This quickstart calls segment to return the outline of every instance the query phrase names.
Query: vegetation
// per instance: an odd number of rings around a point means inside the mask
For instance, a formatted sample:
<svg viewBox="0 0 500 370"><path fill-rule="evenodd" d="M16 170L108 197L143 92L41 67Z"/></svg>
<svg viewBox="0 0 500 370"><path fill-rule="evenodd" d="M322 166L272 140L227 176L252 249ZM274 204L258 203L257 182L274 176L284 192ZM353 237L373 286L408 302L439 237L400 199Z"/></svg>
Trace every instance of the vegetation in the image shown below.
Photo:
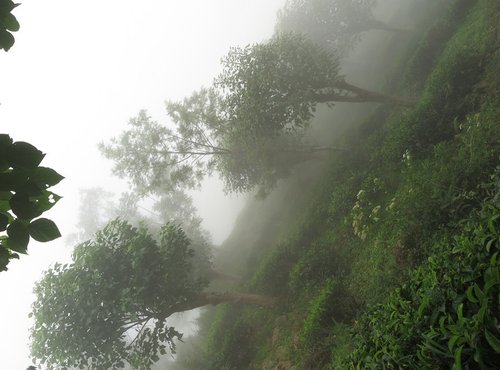
<svg viewBox="0 0 500 370"><path fill-rule="evenodd" d="M222 63L222 72L210 88L199 90L181 102L167 102L167 110L174 126L161 126L144 112L131 120L129 130L100 149L115 162L115 173L129 178L137 199L152 195L163 221L179 218L184 228L195 230L189 235L175 222L168 222L155 234L142 223L135 227L119 218L75 248L72 264L53 266L35 288L32 355L50 368L69 367L122 368L128 364L139 369L147 369L169 350L173 353L182 334L166 323L171 314L211 304L200 316L198 336L189 338L195 351L181 350L173 367L181 369L199 365L207 369L401 369L491 369L500 361L500 261L500 179L498 130L500 119L500 33L498 23L500 4L494 0L452 0L448 9L432 7L433 0L409 1L395 16L412 15L419 27L410 36L388 35L379 43L396 54L390 57L394 68L386 70L387 56L383 51L372 56L371 64L386 69L384 91L396 91L402 96L420 96L418 101L376 93L348 84L340 73L340 60L300 34L280 32L267 42L231 50ZM253 293L206 292L212 277L222 276L213 270L208 255L195 259L208 245L184 190L198 187L202 179L215 171L223 176L228 191L246 191L257 188L271 193L265 202L276 201L271 213L259 200L250 204L213 263L244 275L235 290ZM371 12L373 1L330 1L338 6L326 12L323 1L288 1L279 16L279 28L301 33L299 13L306 23L318 23L324 36L336 24L346 50L359 38L359 32L376 24ZM322 157L324 165L317 165L317 179L303 164L324 149L306 143L318 104L335 102L372 102L389 104L365 107L364 121L349 128L340 140L346 149ZM283 185L278 180L292 173L292 167L300 170ZM332 111L329 124L345 114ZM330 21L315 21L319 15L331 17ZM88 221L89 229L100 223ZM296 26L284 26L293 19Z"/></svg>
<svg viewBox="0 0 500 370"><path fill-rule="evenodd" d="M268 368L361 369L423 368L488 369L497 366L500 354L500 340L498 300L500 282L499 249L500 151L498 143L500 61L497 17L500 12L498 3L490 0L456 1L436 19L435 25L401 49L399 71L404 70L404 81L391 80L404 92L422 95L415 107L401 113L381 106L356 130L347 133L347 145L363 148L342 153L332 158L324 176L308 194L307 207L286 205L284 213L271 215L288 220L270 238L251 243L251 251L246 265L247 277L242 286L263 294L280 295L280 300L271 312L261 312L249 307L218 307L211 327L199 333L206 343L204 355L209 369ZM294 199L305 190L300 186L291 186L284 197ZM408 11L414 12L426 4L409 4ZM215 339L224 346L216 350L213 343ZM238 239L238 226L230 240ZM228 244L225 248L239 250ZM273 245L268 240L279 240Z"/></svg>
<svg viewBox="0 0 500 370"><path fill-rule="evenodd" d="M11 32L17 32L20 27L19 23L16 18L12 13L12 12L19 4L14 3L12 0L0 0L0 49L7 51L12 47L15 42L15 39Z"/></svg>
<svg viewBox="0 0 500 370"><path fill-rule="evenodd" d="M46 218L39 217L45 212L52 208L61 197L47 189L61 181L64 178L51 168L39 166L45 155L31 144L19 141L14 142L8 134L0 134L0 231L4 235L0 235L0 271L5 271L10 260L19 257L19 253L26 254L30 237L40 242L47 242L62 236L54 222Z"/></svg>
<svg viewBox="0 0 500 370"><path fill-rule="evenodd" d="M143 111L129 122L130 128L108 145L101 144L100 148L106 157L115 161L114 172L120 176L128 176L134 186L147 191L158 188L165 192L198 187L202 179L217 171L223 179L227 190L233 192L249 191L257 187L264 193L274 187L279 179L286 177L294 166L305 161L318 158L318 152L339 150L334 147L308 145L303 142L304 131L310 124L318 104L340 102L360 103L373 102L410 106L414 104L413 99L385 95L364 89L347 83L339 71L339 63L335 56L299 35L293 34L280 34L265 43L232 48L222 62L222 73L215 79L213 88L200 90L182 102L169 102L166 107L175 127L175 131L155 122Z"/></svg>
<svg viewBox="0 0 500 370"><path fill-rule="evenodd" d="M334 50L341 53L345 53L354 47L361 37L361 33L375 29L401 33L403 30L388 25L374 17L372 11L377 1L371 0L287 0L284 6L279 12L276 27L276 32L299 32L307 35L311 40L327 49Z"/></svg>
<svg viewBox="0 0 500 370"><path fill-rule="evenodd" d="M202 291L209 283L209 271L193 264L193 251L190 247L190 241L180 227L170 223L163 226L156 241L145 227L136 228L121 220L115 220L96 234L94 238L77 246L73 254L73 263L69 265L57 264L46 272L35 288L36 300L33 306L34 325L32 329L32 356L49 368L90 366L97 368L116 369L123 368L127 362L138 369L147 369L169 350L175 353L175 339L180 340L183 335L168 325L166 321L172 314L211 304L230 302L255 305L273 305L274 299L253 294L229 293L209 293Z"/></svg>

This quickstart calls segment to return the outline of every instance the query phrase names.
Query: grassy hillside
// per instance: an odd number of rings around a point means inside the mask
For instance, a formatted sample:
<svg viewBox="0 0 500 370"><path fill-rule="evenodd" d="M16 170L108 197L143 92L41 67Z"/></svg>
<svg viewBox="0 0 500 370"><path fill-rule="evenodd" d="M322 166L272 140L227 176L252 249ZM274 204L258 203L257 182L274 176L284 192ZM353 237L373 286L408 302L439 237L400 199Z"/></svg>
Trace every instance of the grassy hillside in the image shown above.
<svg viewBox="0 0 500 370"><path fill-rule="evenodd" d="M284 184L267 199L247 207L218 259L221 268L245 275L238 290L278 296L276 307L263 309L224 305L202 315L200 334L204 351L197 351L206 369L383 369L494 368L500 361L500 264L498 260L500 228L500 95L500 3L495 0L459 0L451 2L449 9L427 13L413 4L405 11L418 15L420 31L404 39L401 35L387 38L384 46L396 53L380 90L419 97L415 107L405 110L371 106L364 108L363 121L344 130L343 144L352 149L312 168L303 168L295 178Z"/></svg>

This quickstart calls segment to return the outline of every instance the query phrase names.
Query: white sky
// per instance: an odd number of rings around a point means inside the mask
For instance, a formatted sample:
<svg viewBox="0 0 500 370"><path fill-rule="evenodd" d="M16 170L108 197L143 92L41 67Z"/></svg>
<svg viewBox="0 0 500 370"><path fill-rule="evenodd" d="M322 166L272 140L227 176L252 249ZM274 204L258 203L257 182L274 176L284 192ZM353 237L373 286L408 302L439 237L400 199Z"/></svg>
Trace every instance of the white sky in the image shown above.
<svg viewBox="0 0 500 370"><path fill-rule="evenodd" d="M74 231L79 198L77 189L98 186L118 192L125 190L124 183L110 176L111 164L100 156L95 143L120 134L129 118L145 107L157 121L165 122L164 101L168 99L181 99L203 85L208 85L218 73L220 58L227 53L229 47L261 41L271 36L277 11L285 0L98 0L25 0L14 12L21 25L21 30L15 34L16 43L8 53L0 52L0 133L9 133L14 140L27 141L47 153L42 165L54 168L67 178L53 190L64 197L47 216L55 221L63 234L63 238L45 245L30 241L29 255L11 263L7 272L0 273L0 315L2 326L0 333L0 369L22 370L31 364L28 347L30 322L27 318L33 297L31 293L34 283L51 263L67 259L72 250L63 244L64 235ZM227 235L242 204L241 197L225 197L217 183L212 181L194 198L207 227L212 233L215 242L220 243Z"/></svg>

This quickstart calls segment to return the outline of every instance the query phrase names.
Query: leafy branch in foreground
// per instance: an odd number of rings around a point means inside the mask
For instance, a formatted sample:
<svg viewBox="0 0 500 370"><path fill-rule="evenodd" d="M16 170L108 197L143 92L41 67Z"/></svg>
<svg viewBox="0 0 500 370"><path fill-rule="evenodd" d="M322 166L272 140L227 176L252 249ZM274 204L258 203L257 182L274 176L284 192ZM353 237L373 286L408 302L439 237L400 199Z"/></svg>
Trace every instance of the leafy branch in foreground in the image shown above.
<svg viewBox="0 0 500 370"><path fill-rule="evenodd" d="M39 166L45 155L29 143L19 141L14 143L8 134L0 134L0 233L0 271L5 271L10 260L19 257L18 253L26 254L30 237L40 242L47 242L62 236L54 222L46 218L38 218L45 212L52 208L61 197L47 189L59 183L64 178L52 169Z"/></svg>
<svg viewBox="0 0 500 370"><path fill-rule="evenodd" d="M166 224L155 239L144 227L135 228L120 219L110 223L92 239L77 246L73 254L73 262L68 265L56 265L47 271L35 288L36 300L33 306L34 325L31 332L32 342L31 349L33 357L46 365L50 369L65 367L86 367L102 369L122 369L127 362L138 369L147 369L169 350L175 352L175 341L180 340L183 335L167 324L167 318L173 314L207 305L228 302L266 306L274 304L274 298L252 294L232 293L210 293L203 291L209 282L210 271L198 271L193 268L193 252L190 241L181 228L171 223Z"/></svg>
<svg viewBox="0 0 500 370"><path fill-rule="evenodd" d="M14 3L12 0L0 0L0 49L7 51L12 47L15 42L14 36L10 33L19 31L20 26L15 16L11 13L19 4Z"/></svg>

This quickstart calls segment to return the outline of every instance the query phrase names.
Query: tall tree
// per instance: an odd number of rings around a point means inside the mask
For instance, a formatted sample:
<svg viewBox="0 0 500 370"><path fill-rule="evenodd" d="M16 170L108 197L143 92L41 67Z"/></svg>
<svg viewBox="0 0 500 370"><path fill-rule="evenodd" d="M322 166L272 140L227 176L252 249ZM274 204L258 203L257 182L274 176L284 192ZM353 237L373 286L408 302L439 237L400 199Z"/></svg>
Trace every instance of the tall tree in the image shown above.
<svg viewBox="0 0 500 370"><path fill-rule="evenodd" d="M114 173L121 177L127 177L135 188L144 193L165 194L198 187L204 178L218 172L224 181L228 191L246 191L256 186L269 187L290 171L292 166L311 157L315 153L332 150L336 148L303 145L292 136L278 138L259 135L257 131L249 131L237 121L228 121L218 112L207 113L208 99L213 99L213 92L203 90L179 103L169 103L167 107L175 127L169 128L154 121L143 111L129 121L129 129L118 138L112 139L110 144L100 144L100 149L107 158L114 160Z"/></svg>
<svg viewBox="0 0 500 370"><path fill-rule="evenodd" d="M298 32L306 35L313 41L321 46L342 54L352 48L361 37L363 32L375 29L396 32L404 31L389 25L375 18L372 11L377 1L373 0L287 0L282 9L278 12L277 21L275 29L277 33L290 32Z"/></svg>
<svg viewBox="0 0 500 370"><path fill-rule="evenodd" d="M223 70L215 82L223 101L226 114L231 122L237 122L240 129L244 128L246 132L260 132L259 136L270 135L279 137L284 131L293 133L308 126L319 103L349 102L354 103L373 102L409 106L414 103L413 99L386 95L361 88L348 83L340 73L338 58L307 39L302 35L288 33L277 35L265 43L233 48L223 60Z"/></svg>
<svg viewBox="0 0 500 370"><path fill-rule="evenodd" d="M91 240L76 247L71 265L56 265L47 271L35 288L36 300L33 306L34 325L31 332L32 340L31 351L34 358L45 363L48 369L67 367L84 367L102 369L122 369L127 362L139 369L146 369L168 350L175 351L175 341L183 335L167 324L167 318L174 313L189 310L206 305L233 302L266 306L275 303L273 298L251 294L231 293L208 293L203 290L208 284L208 277L192 273L192 251L190 241L180 227L169 223L163 227L157 240L144 228L135 228L123 221L117 220L110 223Z"/></svg>

